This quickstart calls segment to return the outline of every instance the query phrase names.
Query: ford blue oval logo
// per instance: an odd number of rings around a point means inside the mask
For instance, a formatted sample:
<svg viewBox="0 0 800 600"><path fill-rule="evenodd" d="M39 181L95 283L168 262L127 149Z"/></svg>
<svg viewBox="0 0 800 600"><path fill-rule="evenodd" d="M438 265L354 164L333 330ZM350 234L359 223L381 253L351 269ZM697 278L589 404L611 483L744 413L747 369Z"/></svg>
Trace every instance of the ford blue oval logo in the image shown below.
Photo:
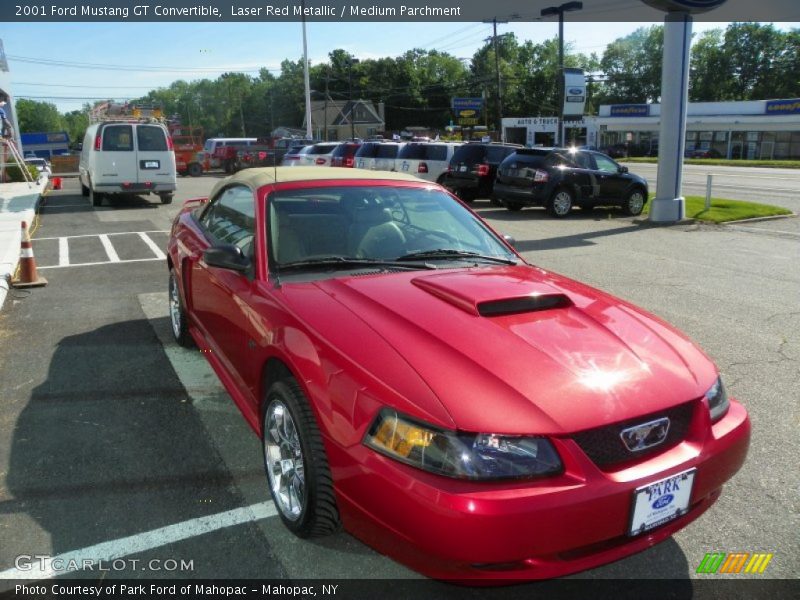
<svg viewBox="0 0 800 600"><path fill-rule="evenodd" d="M582 88L570 88L569 90L569 94L572 95L583 95L584 91Z"/></svg>
<svg viewBox="0 0 800 600"><path fill-rule="evenodd" d="M669 505L673 501L674 497L672 494L665 494L657 499L656 501L652 503L652 509L660 509L665 507Z"/></svg>

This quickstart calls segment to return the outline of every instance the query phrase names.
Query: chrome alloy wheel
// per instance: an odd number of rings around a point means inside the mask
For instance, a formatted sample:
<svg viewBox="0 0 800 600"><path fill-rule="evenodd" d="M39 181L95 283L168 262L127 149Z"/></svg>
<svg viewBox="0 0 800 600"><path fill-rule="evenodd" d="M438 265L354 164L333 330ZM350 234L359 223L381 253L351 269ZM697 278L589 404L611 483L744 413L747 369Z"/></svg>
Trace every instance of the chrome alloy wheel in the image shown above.
<svg viewBox="0 0 800 600"><path fill-rule="evenodd" d="M173 333L176 339L179 339L181 335L182 323L182 314L178 287L174 275L170 277L169 284L169 304L170 320Z"/></svg>
<svg viewBox="0 0 800 600"><path fill-rule="evenodd" d="M287 519L295 521L301 517L306 503L305 469L301 444L295 423L286 405L279 400L273 400L267 409L265 421L266 430L264 437L266 464L270 487L278 508Z"/></svg>
<svg viewBox="0 0 800 600"><path fill-rule="evenodd" d="M641 214L644 204L644 196L642 192L637 190L637 191L632 192L628 198L627 205L627 212L631 215L635 216Z"/></svg>
<svg viewBox="0 0 800 600"><path fill-rule="evenodd" d="M552 208L554 213L559 216L564 216L569 213L572 207L572 198L569 192L562 190L553 197Z"/></svg>

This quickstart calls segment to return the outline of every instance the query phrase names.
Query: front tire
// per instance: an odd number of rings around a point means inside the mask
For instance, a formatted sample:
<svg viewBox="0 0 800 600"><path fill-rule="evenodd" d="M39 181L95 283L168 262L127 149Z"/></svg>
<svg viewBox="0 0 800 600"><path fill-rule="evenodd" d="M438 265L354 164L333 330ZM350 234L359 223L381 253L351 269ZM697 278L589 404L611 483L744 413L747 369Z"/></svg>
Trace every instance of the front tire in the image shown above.
<svg viewBox="0 0 800 600"><path fill-rule="evenodd" d="M634 189L627 197L623 203L622 208L626 215L631 216L637 216L641 214L644 208L645 200L644 192L640 189Z"/></svg>
<svg viewBox="0 0 800 600"><path fill-rule="evenodd" d="M188 174L192 177L198 177L202 175L203 171L202 166L198 163L190 163L188 170Z"/></svg>
<svg viewBox="0 0 800 600"><path fill-rule="evenodd" d="M187 317L183 306L179 289L176 270L173 267L170 271L168 290L169 296L169 308L171 329L176 342L183 347L189 348L193 346L193 340L189 332Z"/></svg>
<svg viewBox="0 0 800 600"><path fill-rule="evenodd" d="M340 529L339 514L333 491L332 479L320 432L312 410L298 383L292 377L273 384L267 393L262 424L262 442L266 472L271 495L283 523L292 533L302 538L326 536Z"/></svg>
<svg viewBox="0 0 800 600"><path fill-rule="evenodd" d="M574 201L573 194L566 188L558 188L550 199L547 206L547 210L550 215L557 218L563 218L570 214Z"/></svg>

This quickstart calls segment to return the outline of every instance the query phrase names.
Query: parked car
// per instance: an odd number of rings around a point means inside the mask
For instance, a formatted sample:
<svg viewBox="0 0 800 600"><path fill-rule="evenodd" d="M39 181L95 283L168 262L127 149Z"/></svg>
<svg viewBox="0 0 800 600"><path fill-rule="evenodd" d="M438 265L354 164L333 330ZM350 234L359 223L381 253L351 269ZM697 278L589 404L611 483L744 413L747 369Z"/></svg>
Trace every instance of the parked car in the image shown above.
<svg viewBox="0 0 800 600"><path fill-rule="evenodd" d="M281 521L298 537L323 536L343 528L380 551L431 577L495 580L556 577L614 561L663 541L708 510L745 460L751 429L746 409L726 393L717 368L704 353L668 323L606 293L529 264L475 214L440 187L400 173L277 167L245 170L218 182L207 199L188 200L174 221L168 245L169 309L172 334L181 345L198 345L262 444L267 484Z"/></svg>
<svg viewBox="0 0 800 600"><path fill-rule="evenodd" d="M689 150L685 150L684 156L688 158L698 158L702 159L717 158L722 158L722 153L717 150L713 148L696 148Z"/></svg>
<svg viewBox="0 0 800 600"><path fill-rule="evenodd" d="M339 142L321 142L314 145L304 154L305 166L330 166L333 153L339 144Z"/></svg>
<svg viewBox="0 0 800 600"><path fill-rule="evenodd" d="M491 197L498 165L509 155L524 146L514 144L492 143L469 143L463 145L455 151L441 183L465 201L470 202L479 197L486 198Z"/></svg>
<svg viewBox="0 0 800 600"><path fill-rule="evenodd" d="M353 168L355 165L355 154L362 144L359 142L345 142L336 147L331 156L331 166Z"/></svg>
<svg viewBox="0 0 800 600"><path fill-rule="evenodd" d="M373 169L377 170L392 171L396 171L396 160L399 153L406 145L406 142L382 142L378 147L374 158Z"/></svg>
<svg viewBox="0 0 800 600"><path fill-rule="evenodd" d="M79 162L79 178L83 195L90 198L93 206L100 206L105 198L120 194L157 194L163 204L170 204L177 188L176 160L172 141L165 126L157 122L106 121L90 125L86 130Z"/></svg>
<svg viewBox="0 0 800 600"><path fill-rule="evenodd" d="M614 205L622 207L626 214L633 216L640 215L648 199L648 185L646 179L629 172L628 168L620 165L602 153L562 148L533 148L518 150L506 158L498 168L493 195L510 210L519 210L526 206L544 206L553 217L566 217L574 206L589 208L599 205Z"/></svg>
<svg viewBox="0 0 800 600"><path fill-rule="evenodd" d="M449 142L441 142L419 143L413 142L405 145L399 152L395 163L397 171L413 174L423 179L441 183L442 178L447 169L455 151L462 144Z"/></svg>
<svg viewBox="0 0 800 600"><path fill-rule="evenodd" d="M627 144L621 143L613 144L600 150L608 156L614 158L627 158L629 155L629 149Z"/></svg>
<svg viewBox="0 0 800 600"><path fill-rule="evenodd" d="M49 162L46 159L37 157L28 157L24 159L25 163L35 167L37 171L39 176L45 175L49 177L52 173L51 166Z"/></svg>
<svg viewBox="0 0 800 600"><path fill-rule="evenodd" d="M282 166L304 166L306 163L306 155L313 145L314 144L304 144L298 145L289 148L287 152L284 156L281 163Z"/></svg>
<svg viewBox="0 0 800 600"><path fill-rule="evenodd" d="M375 161L379 148L383 141L367 141L362 144L356 152L354 156L355 164L355 168L372 170L374 169Z"/></svg>

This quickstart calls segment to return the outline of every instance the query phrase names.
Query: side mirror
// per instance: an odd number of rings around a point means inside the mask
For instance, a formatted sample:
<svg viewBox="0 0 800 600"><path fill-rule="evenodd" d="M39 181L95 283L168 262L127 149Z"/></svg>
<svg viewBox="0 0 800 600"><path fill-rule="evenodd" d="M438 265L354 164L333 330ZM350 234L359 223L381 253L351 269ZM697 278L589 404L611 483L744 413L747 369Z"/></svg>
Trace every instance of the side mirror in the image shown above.
<svg viewBox="0 0 800 600"><path fill-rule="evenodd" d="M627 166L621 166L618 168L618 172L622 174L624 174L629 172L629 170Z"/></svg>
<svg viewBox="0 0 800 600"><path fill-rule="evenodd" d="M516 243L516 241L514 237L510 235L506 234L505 233L502 237L511 247L515 247Z"/></svg>
<svg viewBox="0 0 800 600"><path fill-rule="evenodd" d="M239 247L231 244L224 244L217 246L213 246L204 251L203 258L208 266L231 270L244 273L249 269L251 262L249 258L244 255Z"/></svg>

